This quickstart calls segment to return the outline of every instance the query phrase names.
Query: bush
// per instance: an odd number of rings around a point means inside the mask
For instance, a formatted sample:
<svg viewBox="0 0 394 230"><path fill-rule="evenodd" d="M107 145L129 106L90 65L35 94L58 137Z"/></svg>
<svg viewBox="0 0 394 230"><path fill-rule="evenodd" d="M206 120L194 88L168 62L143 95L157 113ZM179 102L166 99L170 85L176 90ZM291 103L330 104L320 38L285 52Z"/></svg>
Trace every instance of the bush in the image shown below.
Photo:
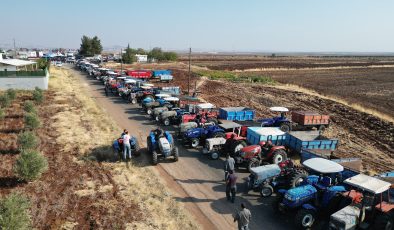
<svg viewBox="0 0 394 230"><path fill-rule="evenodd" d="M13 89L8 89L7 91L7 95L11 101L15 99L17 95L17 92Z"/></svg>
<svg viewBox="0 0 394 230"><path fill-rule="evenodd" d="M44 100L44 95L42 90L36 87L34 91L33 92L33 99L37 104L38 102L38 104L43 102Z"/></svg>
<svg viewBox="0 0 394 230"><path fill-rule="evenodd" d="M271 77L267 76L254 76L256 77L252 77L251 80L254 83L259 83L272 85L276 83L275 82Z"/></svg>
<svg viewBox="0 0 394 230"><path fill-rule="evenodd" d="M24 111L26 111L28 113L35 113L36 115L36 111L37 112L33 102L31 101L25 101L24 104Z"/></svg>
<svg viewBox="0 0 394 230"><path fill-rule="evenodd" d="M1 120L5 117L5 113L3 109L1 107L0 110L0 120Z"/></svg>
<svg viewBox="0 0 394 230"><path fill-rule="evenodd" d="M44 173L47 169L48 165L46 158L39 152L35 150L26 150L28 151L23 151L18 158L14 166L15 173L16 173L21 180L28 181L32 181L39 178L43 172Z"/></svg>
<svg viewBox="0 0 394 230"><path fill-rule="evenodd" d="M29 129L35 129L39 127L40 125L40 121L37 115L33 113L29 113L25 115L25 127Z"/></svg>
<svg viewBox="0 0 394 230"><path fill-rule="evenodd" d="M30 204L28 199L24 196L20 194L16 193L12 193L0 201L0 229L19 229L17 230L31 229L31 221L29 213L28 214Z"/></svg>
<svg viewBox="0 0 394 230"><path fill-rule="evenodd" d="M33 132L29 131L27 131L20 134L19 134L18 138L18 142L19 146L22 151L34 149L38 146L38 140L36 136Z"/></svg>
<svg viewBox="0 0 394 230"><path fill-rule="evenodd" d="M0 96L0 105L2 108L6 108L6 107L10 106L11 102L11 101L8 95L6 94L4 94Z"/></svg>

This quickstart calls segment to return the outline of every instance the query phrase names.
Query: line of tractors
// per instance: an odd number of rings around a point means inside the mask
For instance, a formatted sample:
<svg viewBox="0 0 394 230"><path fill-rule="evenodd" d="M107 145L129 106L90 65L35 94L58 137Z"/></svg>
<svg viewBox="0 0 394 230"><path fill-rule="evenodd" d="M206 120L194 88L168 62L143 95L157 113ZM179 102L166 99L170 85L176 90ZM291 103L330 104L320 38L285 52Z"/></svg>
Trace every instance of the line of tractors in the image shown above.
<svg viewBox="0 0 394 230"><path fill-rule="evenodd" d="M174 135L159 128L151 131L147 139L147 148L154 165L158 164L160 158L171 158L177 162L179 158L179 152L176 146L176 138L183 144L192 148L200 148L202 153L215 160L227 154L235 158L237 168L244 167L250 172L247 185L248 190L260 193L263 198L276 194L272 209L279 213L294 215L294 224L301 229L312 228L319 224L330 230L367 229L394 230L394 191L392 183L387 182L387 178L394 177L394 173L388 173L386 177L372 176L365 175L356 170L345 167L343 163L355 159L332 159L332 152L338 147L338 140L324 137L322 133L329 125L329 116L312 112L292 111L291 120L285 115L290 111L283 107L272 107L271 111L281 114L272 118L256 119L254 110L243 107L229 107L217 109L213 104L200 102L196 97L179 96L179 87L160 88L148 83L127 77L102 73L97 79L103 82L106 92L118 95L131 103L139 103L142 111L163 126L176 125L178 130ZM289 157L295 154L301 155L301 164L295 164ZM119 153L122 148L122 140L118 139L112 144ZM132 145L139 146L136 138L132 138ZM138 151L138 147L133 150Z"/></svg>

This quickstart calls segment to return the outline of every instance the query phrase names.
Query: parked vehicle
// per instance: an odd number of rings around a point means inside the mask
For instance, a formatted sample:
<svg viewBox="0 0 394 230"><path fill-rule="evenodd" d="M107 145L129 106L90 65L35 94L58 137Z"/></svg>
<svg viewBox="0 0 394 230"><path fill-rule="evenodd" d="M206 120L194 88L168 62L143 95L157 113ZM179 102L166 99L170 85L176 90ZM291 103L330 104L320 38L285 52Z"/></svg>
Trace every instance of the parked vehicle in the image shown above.
<svg viewBox="0 0 394 230"><path fill-rule="evenodd" d="M227 141L228 140L222 137L212 137L214 138L210 138L206 139L204 147L202 151L203 154L205 155L209 155L212 160L217 160L224 152L225 154L225 145Z"/></svg>
<svg viewBox="0 0 394 230"><path fill-rule="evenodd" d="M177 118L179 109L174 109L170 111L165 111L160 114L158 118L159 122L165 125L165 126L169 126L171 123L174 124L178 124L178 120Z"/></svg>
<svg viewBox="0 0 394 230"><path fill-rule="evenodd" d="M134 78L138 78L147 79L151 78L152 74L152 72L148 70L127 70L126 73L126 75Z"/></svg>
<svg viewBox="0 0 394 230"><path fill-rule="evenodd" d="M185 123L181 123L179 126L178 137L182 137L183 139L184 134L187 131L194 128L198 127L198 124L195 122L189 122Z"/></svg>
<svg viewBox="0 0 394 230"><path fill-rule="evenodd" d="M214 125L210 125L210 126L203 127L199 127L188 130L184 133L184 141L185 143L189 143L191 147L196 148L208 138L217 137L225 137L225 133L223 129L222 129L218 126Z"/></svg>
<svg viewBox="0 0 394 230"><path fill-rule="evenodd" d="M330 215L329 229L332 230L369 229L390 230L394 229L394 203L389 193L391 185L391 183L372 177L363 174L359 174L355 176L347 179L343 182L356 189L350 192L354 197L358 197L360 199L353 199L353 202L349 205Z"/></svg>
<svg viewBox="0 0 394 230"><path fill-rule="evenodd" d="M165 75L172 75L172 71L170 70L153 70L152 73L152 78L160 78L160 76Z"/></svg>
<svg viewBox="0 0 394 230"><path fill-rule="evenodd" d="M182 123L193 121L200 120L200 123L204 123L207 122L212 123L219 124L218 119L217 121L218 111L214 110L216 108L213 104L209 103L202 103L204 104L199 104L195 106L195 113L187 114L182 116Z"/></svg>
<svg viewBox="0 0 394 230"><path fill-rule="evenodd" d="M117 154L121 160L122 156L123 158L123 139L121 138L117 138L119 139L114 140L112 145L114 154ZM130 141L131 151L132 155L138 155L139 153L140 147L137 138L133 136L131 136Z"/></svg>
<svg viewBox="0 0 394 230"><path fill-rule="evenodd" d="M292 151L296 153L300 153L302 149L315 150L325 150L332 151L336 150L339 144L339 143L338 139L330 139L325 137L321 135L319 131L292 131L286 135L286 140L285 142L287 147Z"/></svg>
<svg viewBox="0 0 394 230"><path fill-rule="evenodd" d="M251 121L253 120L255 115L255 111L252 109L244 107L226 107L224 108L220 108L218 118L223 120L240 121Z"/></svg>
<svg viewBox="0 0 394 230"><path fill-rule="evenodd" d="M173 80L173 76L171 75L160 75L160 81L163 82L169 82Z"/></svg>
<svg viewBox="0 0 394 230"><path fill-rule="evenodd" d="M168 106L161 106L163 107L158 107L154 108L151 114L150 113L151 118L157 121L159 120L159 117L161 113L166 112L169 110Z"/></svg>
<svg viewBox="0 0 394 230"><path fill-rule="evenodd" d="M316 220L318 214L328 213L329 215L334 210L338 204L334 199L339 194L346 191L345 187L336 185L335 181L332 177L339 174L343 171L343 167L337 163L323 158L313 158L303 162L303 166L317 174L317 175L308 176L307 180L308 184L287 190L285 189L279 189L278 202L273 206L281 212L295 211L295 223L297 227L303 229L312 227Z"/></svg>
<svg viewBox="0 0 394 230"><path fill-rule="evenodd" d="M296 187L302 185L306 181L308 174L304 169L300 167L296 167L291 160L287 160L278 164L272 164L251 168L251 173L248 178L248 189L251 190L258 191L262 197L268 197L272 195L275 190L284 188L287 189Z"/></svg>
<svg viewBox="0 0 394 230"><path fill-rule="evenodd" d="M291 123L286 116L286 113L290 111L287 108L283 107L272 107L269 109L273 112L279 112L280 114L280 116L272 117L274 118L267 118L259 120L261 122L261 126L264 127L279 127L282 131L287 132L289 132L291 129Z"/></svg>
<svg viewBox="0 0 394 230"><path fill-rule="evenodd" d="M147 145L148 151L152 156L152 164L155 165L158 163L158 158L160 157L167 158L171 156L173 156L174 161L178 161L179 155L178 148L175 146L173 137L172 136L168 131L163 132L158 130L152 130L147 138Z"/></svg>

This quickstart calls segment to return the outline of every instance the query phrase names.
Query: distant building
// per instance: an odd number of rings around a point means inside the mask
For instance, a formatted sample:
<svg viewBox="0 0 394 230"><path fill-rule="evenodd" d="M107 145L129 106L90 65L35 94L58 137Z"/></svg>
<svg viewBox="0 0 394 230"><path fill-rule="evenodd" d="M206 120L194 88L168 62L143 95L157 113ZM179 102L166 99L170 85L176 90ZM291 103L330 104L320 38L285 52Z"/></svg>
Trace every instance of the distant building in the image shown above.
<svg viewBox="0 0 394 230"><path fill-rule="evenodd" d="M149 61L148 60L148 55L143 55L137 54L135 55L138 63L145 62Z"/></svg>

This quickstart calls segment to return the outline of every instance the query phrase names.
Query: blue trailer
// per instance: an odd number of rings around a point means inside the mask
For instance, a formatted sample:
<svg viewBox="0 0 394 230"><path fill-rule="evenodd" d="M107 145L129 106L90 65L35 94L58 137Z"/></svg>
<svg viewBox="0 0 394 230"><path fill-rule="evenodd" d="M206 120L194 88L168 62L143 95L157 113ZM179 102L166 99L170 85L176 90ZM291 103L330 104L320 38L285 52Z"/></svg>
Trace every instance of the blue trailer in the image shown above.
<svg viewBox="0 0 394 230"><path fill-rule="evenodd" d="M172 75L172 71L170 70L153 70L152 73L152 77L154 78L158 78L162 75Z"/></svg>
<svg viewBox="0 0 394 230"><path fill-rule="evenodd" d="M159 91L160 89L160 91L168 93L172 95L176 96L181 94L181 90L179 86L168 86L166 87L160 87Z"/></svg>
<svg viewBox="0 0 394 230"><path fill-rule="evenodd" d="M285 144L286 140L286 133L280 130L280 128L274 127L248 127L247 132L247 142L252 145L255 145L262 141L266 141L271 140L274 145L276 145L280 146Z"/></svg>
<svg viewBox="0 0 394 230"><path fill-rule="evenodd" d="M160 81L165 81L169 82L173 80L173 76L168 74L162 74L164 75L160 75Z"/></svg>
<svg viewBox="0 0 394 230"><path fill-rule="evenodd" d="M329 139L321 135L319 131L292 131L294 132L287 133L286 142L286 146L292 150L294 152L300 153L302 149L309 149L328 150L333 151L337 149L339 143L338 139Z"/></svg>
<svg viewBox="0 0 394 230"><path fill-rule="evenodd" d="M251 121L253 120L255 115L255 111L252 109L244 107L226 107L224 108L220 108L219 111L219 116L218 118L223 120L242 121Z"/></svg>

